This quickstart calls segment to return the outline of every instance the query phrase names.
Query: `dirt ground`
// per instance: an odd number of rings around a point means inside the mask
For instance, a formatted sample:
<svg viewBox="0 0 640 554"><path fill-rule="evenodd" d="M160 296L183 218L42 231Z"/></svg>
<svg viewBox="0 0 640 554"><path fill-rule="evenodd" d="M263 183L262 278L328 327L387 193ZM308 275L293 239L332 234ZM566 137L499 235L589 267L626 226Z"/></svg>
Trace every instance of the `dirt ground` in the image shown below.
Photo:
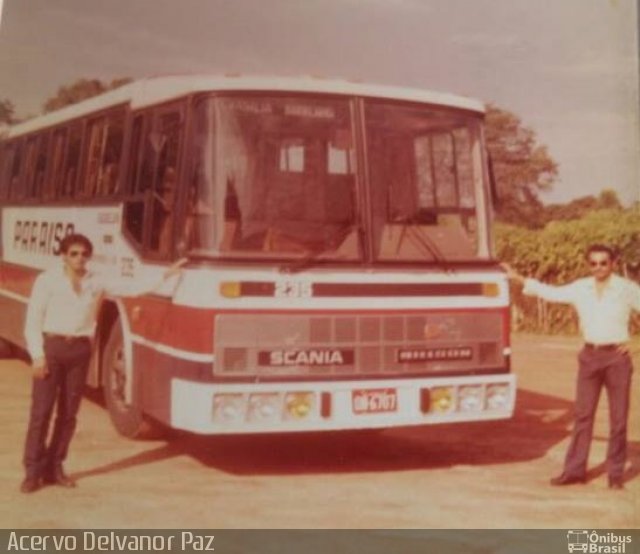
<svg viewBox="0 0 640 554"><path fill-rule="evenodd" d="M30 376L25 363L14 360L0 361L0 393L3 400L0 463L0 488L5 499L0 508L0 520L4 528L547 528L640 528L640 386L634 377L626 490L609 491L603 461L606 451L608 428L607 404L603 395L598 412L587 485L550 488L547 480L560 471L569 436L578 342L572 338L515 336L513 366L520 382L515 417L509 421L396 429L377 433L306 434L219 438L178 435L170 441L134 442L116 435L105 410L96 400L84 399L79 422L66 470L79 481L77 490L48 487L28 496L17 492L22 477L21 456L29 399Z"/></svg>

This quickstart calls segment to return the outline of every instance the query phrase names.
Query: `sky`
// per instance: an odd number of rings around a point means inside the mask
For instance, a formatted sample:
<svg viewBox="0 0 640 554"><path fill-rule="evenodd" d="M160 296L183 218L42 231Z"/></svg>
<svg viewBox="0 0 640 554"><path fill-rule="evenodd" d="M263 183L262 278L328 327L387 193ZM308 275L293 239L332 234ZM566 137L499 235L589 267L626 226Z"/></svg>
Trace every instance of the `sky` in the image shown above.
<svg viewBox="0 0 640 554"><path fill-rule="evenodd" d="M38 114L45 99L54 94L57 88L81 78L145 77L150 75L235 72L286 75L316 75L435 90L474 97L517 113L559 164L559 177L552 191L542 197L547 202L562 202L613 187L625 203L640 199L640 148L638 78L638 13L636 0L90 0L0 0L4 6L0 28L0 98L12 100L19 116Z"/></svg>

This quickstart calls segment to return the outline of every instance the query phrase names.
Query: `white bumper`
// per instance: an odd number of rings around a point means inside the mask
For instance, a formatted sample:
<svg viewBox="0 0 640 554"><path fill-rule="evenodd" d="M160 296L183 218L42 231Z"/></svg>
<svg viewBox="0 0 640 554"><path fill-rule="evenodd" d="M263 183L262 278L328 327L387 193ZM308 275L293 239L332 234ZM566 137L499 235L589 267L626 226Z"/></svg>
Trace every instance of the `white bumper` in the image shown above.
<svg viewBox="0 0 640 554"><path fill-rule="evenodd" d="M387 380L242 384L206 384L173 378L171 385L171 427L203 434L233 434L383 428L400 426L505 419L513 415L516 391L516 376L510 373L494 375ZM449 386L454 396L451 408L446 411L425 410L423 389L443 388ZM386 402L381 410L362 411L362 404L354 400L363 391L374 396L379 393L392 398L393 402ZM287 409L287 398L297 393L311 399L309 410L303 417L291 415ZM472 410L461 407L461 390L470 388L477 392L479 401ZM499 407L490 406L486 396L497 386L507 394ZM248 407L265 398L270 408L259 413ZM229 400L234 409L223 412L217 408L220 399Z"/></svg>

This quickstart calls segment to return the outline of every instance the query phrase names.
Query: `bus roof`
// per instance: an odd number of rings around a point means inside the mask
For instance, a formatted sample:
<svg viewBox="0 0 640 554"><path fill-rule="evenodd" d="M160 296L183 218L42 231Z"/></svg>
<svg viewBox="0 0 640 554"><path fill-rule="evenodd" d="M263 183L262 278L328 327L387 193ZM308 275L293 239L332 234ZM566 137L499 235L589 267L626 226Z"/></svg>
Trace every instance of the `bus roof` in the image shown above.
<svg viewBox="0 0 640 554"><path fill-rule="evenodd" d="M99 95L13 126L9 132L9 136L15 136L51 126L97 111L121 104L130 104L131 108L136 109L177 98L191 93L211 91L259 91L319 93L382 98L432 104L484 113L485 107L481 101L465 97L418 89L331 79L319 77L291 77L225 75L221 76L175 76L153 77L136 81Z"/></svg>

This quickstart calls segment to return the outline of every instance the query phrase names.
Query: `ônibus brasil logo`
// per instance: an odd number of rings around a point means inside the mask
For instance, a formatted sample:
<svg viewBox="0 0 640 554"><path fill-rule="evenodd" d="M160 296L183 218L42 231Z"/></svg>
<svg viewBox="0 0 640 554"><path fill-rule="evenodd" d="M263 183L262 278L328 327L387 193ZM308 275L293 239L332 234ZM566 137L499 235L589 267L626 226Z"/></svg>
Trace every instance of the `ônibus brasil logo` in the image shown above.
<svg viewBox="0 0 640 554"><path fill-rule="evenodd" d="M631 536L627 535L618 535L614 533L582 530L569 530L567 533L568 551L571 553L578 551L587 554L625 554L626 550L626 544L631 543Z"/></svg>

